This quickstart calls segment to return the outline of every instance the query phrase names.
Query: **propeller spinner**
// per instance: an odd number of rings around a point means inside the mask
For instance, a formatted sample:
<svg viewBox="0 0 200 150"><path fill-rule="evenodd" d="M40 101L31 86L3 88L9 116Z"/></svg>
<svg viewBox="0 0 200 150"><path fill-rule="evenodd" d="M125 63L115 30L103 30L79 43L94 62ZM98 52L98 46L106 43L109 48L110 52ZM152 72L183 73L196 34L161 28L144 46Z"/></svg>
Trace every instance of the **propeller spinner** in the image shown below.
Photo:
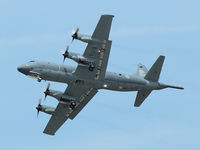
<svg viewBox="0 0 200 150"><path fill-rule="evenodd" d="M37 110L37 118L39 114L39 113L42 109L41 100L42 100L41 97L38 101L38 104L36 108Z"/></svg>
<svg viewBox="0 0 200 150"><path fill-rule="evenodd" d="M74 39L77 39L78 38L78 34L79 28L77 28L76 31L72 30L72 41L73 43Z"/></svg>
<svg viewBox="0 0 200 150"><path fill-rule="evenodd" d="M64 58L63 59L63 64L64 62L66 58L66 56L67 58L69 54L68 49L69 51L69 45L67 45L66 50L61 52Z"/></svg>
<svg viewBox="0 0 200 150"><path fill-rule="evenodd" d="M44 101L49 93L50 83L48 83L47 87L44 91L45 96Z"/></svg>

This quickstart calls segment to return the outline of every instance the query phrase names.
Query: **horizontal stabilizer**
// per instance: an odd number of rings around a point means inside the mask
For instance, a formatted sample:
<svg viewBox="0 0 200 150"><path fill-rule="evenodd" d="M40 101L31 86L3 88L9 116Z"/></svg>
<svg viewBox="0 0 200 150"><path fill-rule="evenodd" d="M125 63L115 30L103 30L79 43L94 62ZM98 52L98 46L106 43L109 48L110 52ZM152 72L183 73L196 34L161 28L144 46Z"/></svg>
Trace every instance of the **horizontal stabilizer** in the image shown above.
<svg viewBox="0 0 200 150"><path fill-rule="evenodd" d="M144 89L139 91L138 91L135 102L134 106L137 107L139 107L143 102L149 95L149 94L153 91L148 89Z"/></svg>
<svg viewBox="0 0 200 150"><path fill-rule="evenodd" d="M160 74L162 67L165 57L166 56L161 56L163 55L159 56L159 57L153 65L150 70L149 70L144 78L147 80L154 81L152 82L157 82L159 79Z"/></svg>

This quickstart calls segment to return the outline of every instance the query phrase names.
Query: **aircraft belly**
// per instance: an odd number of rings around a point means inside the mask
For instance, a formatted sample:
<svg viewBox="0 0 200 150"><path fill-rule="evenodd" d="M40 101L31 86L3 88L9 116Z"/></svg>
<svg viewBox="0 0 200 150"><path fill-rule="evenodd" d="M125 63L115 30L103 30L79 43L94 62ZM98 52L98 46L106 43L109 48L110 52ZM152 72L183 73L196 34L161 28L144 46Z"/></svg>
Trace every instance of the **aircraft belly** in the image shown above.
<svg viewBox="0 0 200 150"><path fill-rule="evenodd" d="M72 82L72 77L73 79L72 75L57 71L47 71L47 72L43 74L43 79L46 80L58 82L65 83L70 83L71 80Z"/></svg>

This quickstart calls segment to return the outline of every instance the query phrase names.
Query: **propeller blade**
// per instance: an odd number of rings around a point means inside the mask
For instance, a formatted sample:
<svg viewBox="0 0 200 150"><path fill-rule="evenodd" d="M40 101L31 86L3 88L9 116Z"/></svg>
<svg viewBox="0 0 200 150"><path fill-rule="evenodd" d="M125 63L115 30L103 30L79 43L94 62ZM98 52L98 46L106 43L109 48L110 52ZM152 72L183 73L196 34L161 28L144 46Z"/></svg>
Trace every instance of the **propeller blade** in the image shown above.
<svg viewBox="0 0 200 150"><path fill-rule="evenodd" d="M79 29L78 26L75 32L76 33L78 33Z"/></svg>
<svg viewBox="0 0 200 150"><path fill-rule="evenodd" d="M38 106L41 106L41 101L42 101L41 97L38 101Z"/></svg>
<svg viewBox="0 0 200 150"><path fill-rule="evenodd" d="M47 94L45 94L44 101L46 100Z"/></svg>
<svg viewBox="0 0 200 150"><path fill-rule="evenodd" d="M69 45L67 45L65 52L68 52L69 48Z"/></svg>
<svg viewBox="0 0 200 150"><path fill-rule="evenodd" d="M67 45L66 48L66 50L61 52L64 58L63 59L63 64L65 60L68 55L69 45Z"/></svg>
<svg viewBox="0 0 200 150"><path fill-rule="evenodd" d="M72 39L71 44L74 40L74 37L72 37Z"/></svg>
<svg viewBox="0 0 200 150"><path fill-rule="evenodd" d="M61 53L63 56L64 57L66 57L66 51L62 50Z"/></svg>
<svg viewBox="0 0 200 150"><path fill-rule="evenodd" d="M72 41L73 43L74 39L77 39L78 35L79 28L77 28L76 31L72 30Z"/></svg>
<svg viewBox="0 0 200 150"><path fill-rule="evenodd" d="M75 32L72 28L72 35L76 33Z"/></svg>
<svg viewBox="0 0 200 150"><path fill-rule="evenodd" d="M61 53L64 57L65 54L65 51L62 50Z"/></svg>
<svg viewBox="0 0 200 150"><path fill-rule="evenodd" d="M65 55L63 59L63 65L66 58Z"/></svg>
<svg viewBox="0 0 200 150"><path fill-rule="evenodd" d="M47 88L48 91L50 87L50 83L48 83Z"/></svg>
<svg viewBox="0 0 200 150"><path fill-rule="evenodd" d="M37 109L37 119L39 115L39 109Z"/></svg>
<svg viewBox="0 0 200 150"><path fill-rule="evenodd" d="M41 103L42 99L41 98L38 100L38 104L36 108L37 110L37 118L39 115L39 113L41 109Z"/></svg>
<svg viewBox="0 0 200 150"><path fill-rule="evenodd" d="M45 96L44 99L45 100L49 92L50 84L49 82L47 86L47 87L44 91Z"/></svg>

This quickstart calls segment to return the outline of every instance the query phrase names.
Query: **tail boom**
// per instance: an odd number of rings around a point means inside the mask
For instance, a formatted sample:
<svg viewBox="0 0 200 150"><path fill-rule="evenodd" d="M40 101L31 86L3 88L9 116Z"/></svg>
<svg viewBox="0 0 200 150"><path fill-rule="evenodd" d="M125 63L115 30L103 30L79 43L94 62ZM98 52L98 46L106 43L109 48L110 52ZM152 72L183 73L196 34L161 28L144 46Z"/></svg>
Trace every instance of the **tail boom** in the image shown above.
<svg viewBox="0 0 200 150"><path fill-rule="evenodd" d="M177 86L162 84L164 83L159 83L161 88L163 89L164 88L171 88L183 90L185 88L183 87Z"/></svg>

